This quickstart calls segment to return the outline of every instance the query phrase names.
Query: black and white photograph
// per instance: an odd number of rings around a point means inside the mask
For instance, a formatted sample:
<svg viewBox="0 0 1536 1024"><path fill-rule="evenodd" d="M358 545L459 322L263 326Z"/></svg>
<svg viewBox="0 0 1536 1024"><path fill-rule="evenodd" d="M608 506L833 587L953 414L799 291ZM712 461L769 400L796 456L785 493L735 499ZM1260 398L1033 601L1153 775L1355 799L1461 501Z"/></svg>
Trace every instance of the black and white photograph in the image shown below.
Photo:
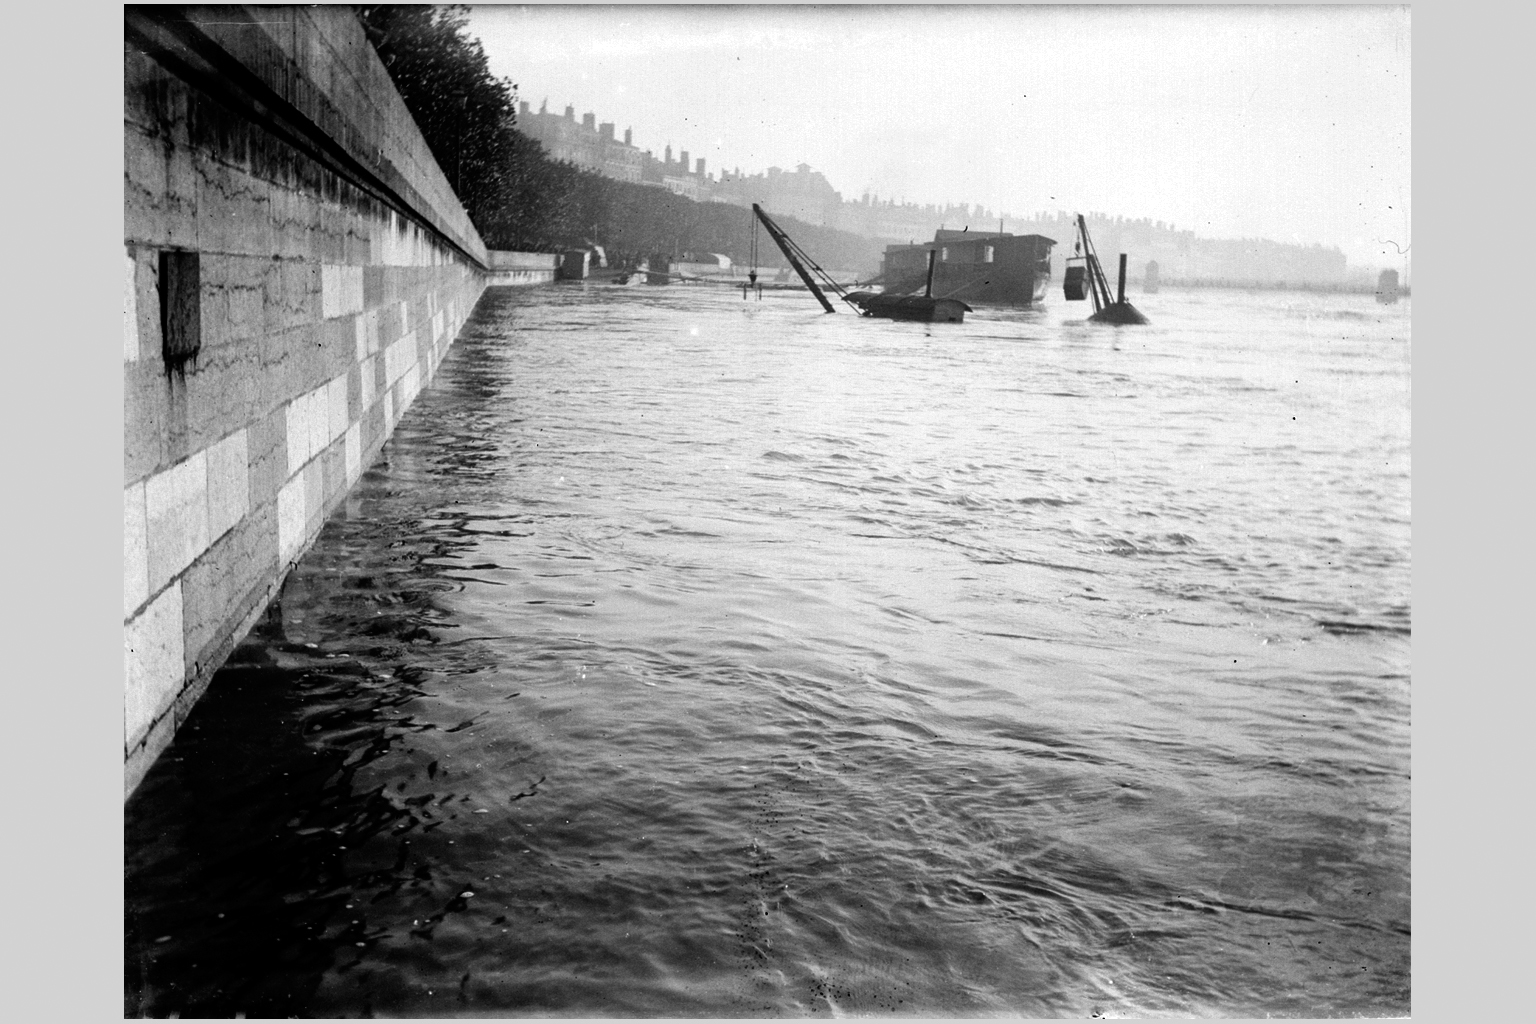
<svg viewBox="0 0 1536 1024"><path fill-rule="evenodd" d="M122 299L122 1006L127 1018L1404 1018L1413 1014L1411 9L1405 5L124 5L121 248L108 252Z"/></svg>

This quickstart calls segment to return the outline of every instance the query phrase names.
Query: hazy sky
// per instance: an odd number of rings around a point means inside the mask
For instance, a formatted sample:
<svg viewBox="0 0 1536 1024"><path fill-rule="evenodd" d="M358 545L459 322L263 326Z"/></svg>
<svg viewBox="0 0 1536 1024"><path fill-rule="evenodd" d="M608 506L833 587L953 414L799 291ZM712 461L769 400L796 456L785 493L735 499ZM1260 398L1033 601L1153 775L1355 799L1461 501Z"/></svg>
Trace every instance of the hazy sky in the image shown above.
<svg viewBox="0 0 1536 1024"><path fill-rule="evenodd" d="M1252 237L1340 246L1353 265L1398 265L1397 248L1409 244L1410 164L1410 15L1406 6L881 6L532 6L476 6L470 19L497 73L517 83L520 98L561 113L567 104L634 132L634 143L659 155L666 145L707 159L710 171L739 166L747 173L808 163L849 199L870 193L922 203L977 203L1018 215L1056 209L1150 217L1215 238Z"/></svg>

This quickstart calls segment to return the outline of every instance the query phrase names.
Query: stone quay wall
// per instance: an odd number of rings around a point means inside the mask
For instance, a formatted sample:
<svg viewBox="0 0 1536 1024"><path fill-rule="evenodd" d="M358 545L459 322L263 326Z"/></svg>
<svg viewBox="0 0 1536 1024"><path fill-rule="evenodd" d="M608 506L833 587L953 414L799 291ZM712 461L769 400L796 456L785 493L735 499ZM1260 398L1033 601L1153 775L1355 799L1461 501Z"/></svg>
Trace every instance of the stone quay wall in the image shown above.
<svg viewBox="0 0 1536 1024"><path fill-rule="evenodd" d="M125 8L123 337L124 491L125 796L133 791L232 649L249 629L435 370L487 285L546 281L527 260L505 259L507 279L499 280L488 254L349 7Z"/></svg>
<svg viewBox="0 0 1536 1024"><path fill-rule="evenodd" d="M562 257L557 254L511 252L492 250L490 254L490 286L520 286L549 283L556 280Z"/></svg>

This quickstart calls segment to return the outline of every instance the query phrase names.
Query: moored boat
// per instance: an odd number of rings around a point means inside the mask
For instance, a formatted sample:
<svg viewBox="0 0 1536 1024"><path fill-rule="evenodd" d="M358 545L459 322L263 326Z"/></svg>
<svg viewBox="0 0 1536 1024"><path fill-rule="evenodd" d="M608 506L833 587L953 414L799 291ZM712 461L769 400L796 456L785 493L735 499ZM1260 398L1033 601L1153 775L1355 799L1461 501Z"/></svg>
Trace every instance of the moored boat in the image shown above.
<svg viewBox="0 0 1536 1024"><path fill-rule="evenodd" d="M939 229L932 242L886 247L880 276L888 293L912 293L924 288L931 257L933 264L932 295L983 304L1031 305L1043 301L1051 278L1051 253L1056 241L1041 235L1017 235L1001 232L987 234Z"/></svg>

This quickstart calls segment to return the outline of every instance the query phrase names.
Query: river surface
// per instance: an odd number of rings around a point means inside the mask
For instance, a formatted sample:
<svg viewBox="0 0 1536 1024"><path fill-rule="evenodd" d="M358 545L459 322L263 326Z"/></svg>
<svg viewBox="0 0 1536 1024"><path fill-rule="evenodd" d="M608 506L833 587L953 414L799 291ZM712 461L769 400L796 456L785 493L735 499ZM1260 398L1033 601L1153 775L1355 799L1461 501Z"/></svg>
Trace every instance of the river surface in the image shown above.
<svg viewBox="0 0 1536 1024"><path fill-rule="evenodd" d="M822 313L803 292L746 301L728 289L560 287L488 291L440 370L125 809L125 1004L128 1015L234 1016L1404 1015L1410 1012L1410 306L1357 297L1199 289L1133 297L1151 327L1098 327L1054 291L1043 310L975 310L962 325L905 324Z"/></svg>

